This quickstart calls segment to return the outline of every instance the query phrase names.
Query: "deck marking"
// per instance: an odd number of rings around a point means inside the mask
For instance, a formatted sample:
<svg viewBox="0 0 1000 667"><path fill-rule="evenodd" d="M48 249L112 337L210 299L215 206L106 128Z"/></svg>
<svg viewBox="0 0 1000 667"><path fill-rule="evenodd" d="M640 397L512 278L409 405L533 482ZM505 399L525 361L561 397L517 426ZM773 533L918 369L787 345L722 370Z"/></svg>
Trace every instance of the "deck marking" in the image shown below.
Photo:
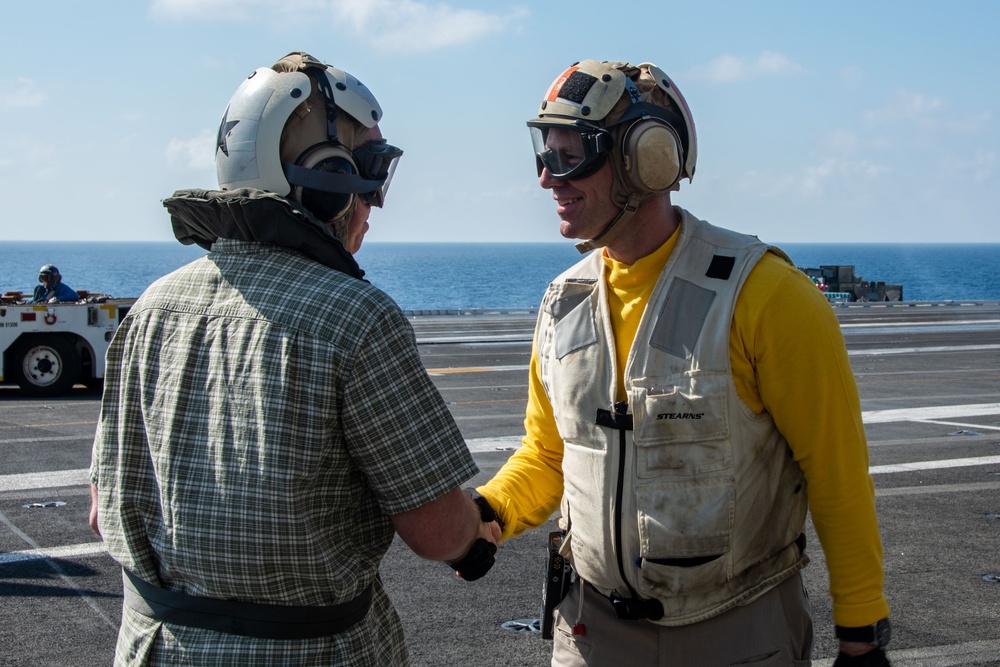
<svg viewBox="0 0 1000 667"><path fill-rule="evenodd" d="M67 574L58 561L45 556L45 562L65 584L80 596L92 609L110 628L115 629L119 628L119 623L108 617L89 593L84 589L71 577ZM28 535L22 531L0 511L0 523L4 524L35 551L43 550L38 543Z"/></svg>
<svg viewBox="0 0 1000 667"><path fill-rule="evenodd" d="M950 320L943 322L910 321L861 323L840 323L841 329L862 328L889 328L912 327L933 327L984 324L1000 324L1000 320L994 319L979 319L975 320Z"/></svg>
<svg viewBox="0 0 1000 667"><path fill-rule="evenodd" d="M494 437L470 439L466 440L466 444L471 452L480 453L494 451L500 451L517 449L522 445L521 436L506 436L502 437Z"/></svg>
<svg viewBox="0 0 1000 667"><path fill-rule="evenodd" d="M989 481L987 482L976 482L933 485L925 485L902 487L876 487L875 492L877 497L906 496L946 493L995 492L997 488L997 481Z"/></svg>
<svg viewBox="0 0 1000 667"><path fill-rule="evenodd" d="M0 565L46 558L66 559L107 553L107 548L103 542L91 542L82 544L66 545L57 547L41 548L19 551L0 553Z"/></svg>
<svg viewBox="0 0 1000 667"><path fill-rule="evenodd" d="M1000 350L1000 344L984 344L982 345L940 346L918 347L882 348L875 348L855 350L848 350L848 356L878 355L913 354L944 352L968 352L977 351Z"/></svg>
<svg viewBox="0 0 1000 667"><path fill-rule="evenodd" d="M1000 344L984 344L980 345L887 348L871 348L852 350L847 351L848 356L872 356L950 352L964 352L1000 350ZM494 372L527 371L530 366L524 365L492 366L458 367L428 368L427 372L430 376L453 374Z"/></svg>
<svg viewBox="0 0 1000 667"><path fill-rule="evenodd" d="M950 468L1000 464L1000 456L984 456L967 458L936 460L874 466L869 467L869 473L873 475L879 474L934 470Z"/></svg>
<svg viewBox="0 0 1000 667"><path fill-rule="evenodd" d="M906 421L930 423L940 423L933 420L943 420L965 417L1000 415L1000 403L985 403L979 404L876 410L863 412L863 420L865 424L902 422ZM6 475L0 475L0 492L72 486L89 484L89 470L85 469ZM507 451L521 447L521 435L471 439L466 442L471 452ZM940 461L937 467L944 468L959 465L993 465L995 457L982 457L974 463L949 464L948 460ZM920 462L911 465L923 466L918 468L902 468L894 471L900 472L916 469L930 469L934 467L926 462ZM995 430L992 426L973 424L960 424L964 427ZM876 471L872 473L889 472L889 469ZM0 445L8 441L0 440Z"/></svg>
<svg viewBox="0 0 1000 667"><path fill-rule="evenodd" d="M33 473L0 475L0 491L24 490L82 485L89 485L89 468L72 470L52 471Z"/></svg>
<svg viewBox="0 0 1000 667"><path fill-rule="evenodd" d="M30 443L43 443L61 441L78 441L82 440L89 441L93 441L93 436L88 435L82 436L49 436L33 438L0 439L0 444L7 445L7 444Z"/></svg>
<svg viewBox="0 0 1000 667"><path fill-rule="evenodd" d="M980 664L995 664L996 656L1000 654L1000 640L981 640L956 644L900 649L889 649L885 652L893 665L931 667L964 667ZM813 667L831 667L835 659L834 657L813 659Z"/></svg>
<svg viewBox="0 0 1000 667"><path fill-rule="evenodd" d="M919 421L935 419L950 419L958 417L966 417L995 415L1000 414L1000 403L985 403L979 404L892 409L882 410L875 410L863 412L863 420L865 424L910 421Z"/></svg>
<svg viewBox="0 0 1000 667"><path fill-rule="evenodd" d="M991 430L1000 431L1000 427L987 425L975 424L941 420L925 419L915 420L920 423L934 424L981 430Z"/></svg>
<svg viewBox="0 0 1000 667"><path fill-rule="evenodd" d="M509 366L499 366L455 367L451 367L427 369L427 373L432 376L439 375L467 373L497 372L514 371L525 371L529 369L528 365L513 365Z"/></svg>
<svg viewBox="0 0 1000 667"><path fill-rule="evenodd" d="M0 425L0 430L9 429L34 428L51 428L67 426L90 425L96 425L98 421L79 421L75 422L59 422L43 423L21 424L10 424Z"/></svg>

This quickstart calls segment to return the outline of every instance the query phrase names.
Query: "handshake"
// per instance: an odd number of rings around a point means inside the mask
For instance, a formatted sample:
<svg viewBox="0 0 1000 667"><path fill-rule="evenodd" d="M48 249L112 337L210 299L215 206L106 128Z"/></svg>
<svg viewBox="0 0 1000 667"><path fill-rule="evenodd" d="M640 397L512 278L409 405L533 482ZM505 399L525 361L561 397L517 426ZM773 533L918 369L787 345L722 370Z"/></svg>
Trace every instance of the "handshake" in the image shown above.
<svg viewBox="0 0 1000 667"><path fill-rule="evenodd" d="M467 553L458 561L447 563L455 572L458 576L467 581L474 581L484 576L493 566L497 549L496 543L499 539L502 528L502 524L498 516L486 499L471 488L464 489L477 507L481 521L486 526L480 526L480 535L485 528L493 539L489 540L483 537L477 537Z"/></svg>

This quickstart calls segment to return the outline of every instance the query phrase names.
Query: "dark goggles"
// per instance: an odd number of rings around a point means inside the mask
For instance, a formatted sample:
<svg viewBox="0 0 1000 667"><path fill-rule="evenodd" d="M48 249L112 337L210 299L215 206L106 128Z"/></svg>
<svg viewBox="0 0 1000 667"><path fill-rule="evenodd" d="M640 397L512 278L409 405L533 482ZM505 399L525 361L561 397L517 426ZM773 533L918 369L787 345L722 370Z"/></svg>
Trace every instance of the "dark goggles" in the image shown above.
<svg viewBox="0 0 1000 667"><path fill-rule="evenodd" d="M382 182L376 190L359 193L359 197L369 206L382 207L395 170L403 151L395 146L389 145L385 139L378 139L365 143L354 150L352 156L357 167L359 175L366 180Z"/></svg>
<svg viewBox="0 0 1000 667"><path fill-rule="evenodd" d="M309 168L287 163L282 164L284 173L290 184L303 188L303 205L321 220L333 220L344 214L351 206L353 199L350 195L357 195L368 206L382 207L399 158L403 151L380 138L360 146L352 152L350 161L346 157L332 156Z"/></svg>
<svg viewBox="0 0 1000 667"><path fill-rule="evenodd" d="M578 125L561 124L555 125L541 121L527 121L536 157L536 166L540 177L543 169L547 170L551 177L558 180L567 180L583 178L592 174L602 167L613 146L613 137L607 129Z"/></svg>

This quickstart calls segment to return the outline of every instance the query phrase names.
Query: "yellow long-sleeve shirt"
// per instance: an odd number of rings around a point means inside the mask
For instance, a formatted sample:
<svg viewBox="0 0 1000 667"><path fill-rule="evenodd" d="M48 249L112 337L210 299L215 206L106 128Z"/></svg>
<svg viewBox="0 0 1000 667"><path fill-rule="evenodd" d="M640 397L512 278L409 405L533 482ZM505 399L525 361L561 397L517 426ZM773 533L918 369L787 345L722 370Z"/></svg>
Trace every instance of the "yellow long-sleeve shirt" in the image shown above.
<svg viewBox="0 0 1000 667"><path fill-rule="evenodd" d="M874 506L874 486L868 471L868 454L857 389L836 316L821 293L803 273L769 252L751 271L736 302L729 344L733 379L739 398L755 413L769 412L788 443L807 480L811 515L827 560L835 623L850 627L865 626L889 615L889 607L883 592L882 549ZM492 480L479 489L503 518L505 539L545 523L558 507L563 491L562 463L563 447L551 406L539 376L537 350L533 349L529 372L529 393L523 444ZM619 400L624 400L623 369L648 298L677 240L677 232L660 249L630 265L604 257L617 360Z"/></svg>

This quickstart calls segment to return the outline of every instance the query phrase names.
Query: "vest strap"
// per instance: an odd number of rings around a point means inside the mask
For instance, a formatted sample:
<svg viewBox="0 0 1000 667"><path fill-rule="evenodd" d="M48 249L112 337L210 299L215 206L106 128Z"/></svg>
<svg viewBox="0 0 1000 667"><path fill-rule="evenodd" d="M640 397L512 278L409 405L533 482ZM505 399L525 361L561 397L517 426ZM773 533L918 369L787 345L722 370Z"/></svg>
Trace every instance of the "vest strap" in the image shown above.
<svg viewBox="0 0 1000 667"><path fill-rule="evenodd" d="M633 415L627 413L628 405L626 401L615 404L615 411L604 409L598 409L596 415L596 425L603 426L619 430L633 430Z"/></svg>
<svg viewBox="0 0 1000 667"><path fill-rule="evenodd" d="M269 639L302 639L322 637L340 633L350 628L366 616L372 602L373 584L369 585L359 596L343 604L324 606L299 606L263 604L193 596L152 585L123 568L124 600L127 607L140 614L161 622L239 635Z"/></svg>

